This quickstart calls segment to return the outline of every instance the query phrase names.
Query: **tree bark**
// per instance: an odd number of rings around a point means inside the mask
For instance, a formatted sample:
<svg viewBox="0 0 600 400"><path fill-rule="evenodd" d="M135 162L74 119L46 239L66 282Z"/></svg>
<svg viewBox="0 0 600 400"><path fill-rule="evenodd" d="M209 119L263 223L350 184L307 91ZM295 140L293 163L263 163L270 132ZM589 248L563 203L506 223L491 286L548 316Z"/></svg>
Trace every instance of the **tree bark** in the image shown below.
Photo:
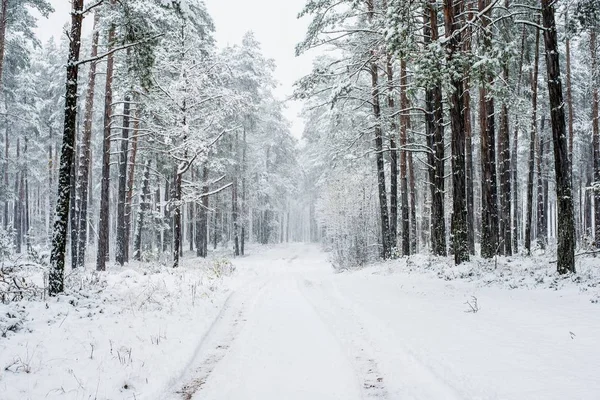
<svg viewBox="0 0 600 400"><path fill-rule="evenodd" d="M497 203L498 197L497 190L495 130L495 115L494 98L489 94L489 89L493 84L493 74L482 67L482 85L479 92L481 147L482 185L482 223L481 254L482 258L493 258L499 251L498 241L498 220L499 216ZM483 40L483 52L490 50L492 42L490 27L491 19L491 10L484 11L490 4L490 0L479 0L479 10L482 14L481 25Z"/></svg>
<svg viewBox="0 0 600 400"><path fill-rule="evenodd" d="M8 18L7 12L8 10L8 0L2 0L0 19L0 94L3 90L2 80L3 76L4 67L4 60L6 44L6 30Z"/></svg>
<svg viewBox="0 0 600 400"><path fill-rule="evenodd" d="M15 174L14 179L14 194L15 198L13 202L13 230L15 235L14 240L15 252L19 255L22 251L21 247L22 245L22 237L21 214L21 207L20 188L19 184L20 182L21 168L20 165ZM21 138L17 137L16 150L16 159L20 161L20 139Z"/></svg>
<svg viewBox="0 0 600 400"><path fill-rule="evenodd" d="M398 153L396 139L396 134L398 127L395 117L392 117L390 123L390 132L389 136L390 148L390 228L389 232L390 236L390 243L394 250L397 246L398 220ZM386 63L388 92L387 99L388 111L390 115L394 113L395 107L395 102L393 94L393 71L392 56L388 53Z"/></svg>
<svg viewBox="0 0 600 400"><path fill-rule="evenodd" d="M58 183L58 193L56 207L56 216L54 224L52 246L50 261L49 286L49 295L54 296L64 291L64 275L66 242L70 195L70 182L71 166L73 159L76 130L77 108L78 68L78 62L80 53L82 20L83 0L72 0L70 40L66 82L64 128Z"/></svg>
<svg viewBox="0 0 600 400"><path fill-rule="evenodd" d="M408 177L407 154L406 148L408 141L408 134L409 118L405 111L403 111L400 118L400 144L401 148L400 153L401 204L402 232L402 255L407 256L411 254L410 249L410 223L408 199ZM400 59L400 106L401 110L408 110L408 97L406 93L407 87L407 78L406 63L405 59Z"/></svg>
<svg viewBox="0 0 600 400"><path fill-rule="evenodd" d="M534 175L535 171L535 154L537 131L537 95L538 85L539 63L539 50L540 34L539 29L536 29L535 54L532 77L532 116L530 132L529 165L527 192L527 206L525 232L525 248L528 254L531 254L532 228L533 202Z"/></svg>
<svg viewBox="0 0 600 400"><path fill-rule="evenodd" d="M542 117L541 124L541 129L537 145L538 147L537 168L537 230L536 235L538 244L541 249L545 249L547 244L548 232L548 179L545 175L545 167L544 162L545 146L544 133L545 117Z"/></svg>
<svg viewBox="0 0 600 400"><path fill-rule="evenodd" d="M564 103L560 73L558 48L554 6L555 2L551 0L541 0L543 25L544 29L545 52L549 98L551 114L554 151L556 184L558 208L558 226L557 271L562 274L575 271L575 240L571 172L570 160L568 153L568 143L565 120Z"/></svg>
<svg viewBox="0 0 600 400"><path fill-rule="evenodd" d="M76 200L78 203L78 220L77 224L79 228L77 250L77 266L82 268L85 264L85 258L88 238L87 234L88 226L88 204L89 174L91 163L91 139L93 118L96 75L96 70L97 62L91 62L88 77L88 85L85 102L85 106L83 130L81 141L80 152L79 168L77 180L77 186L78 194ZM98 27L99 19L99 13L95 13L93 24L93 31L91 52L90 57L93 58L97 56L99 35Z"/></svg>
<svg viewBox="0 0 600 400"><path fill-rule="evenodd" d="M114 70L114 54L108 54L107 59L105 90L104 119L104 131L102 155L102 169L101 188L100 211L100 217L98 227L98 237L96 268L99 272L106 270L106 262L109 256L109 239L110 225L109 221L110 193L110 162L111 140L112 116L113 108L112 101L113 99L112 86ZM109 50L114 47L115 35L115 26L111 24L108 34L108 46Z"/></svg>
<svg viewBox="0 0 600 400"><path fill-rule="evenodd" d="M445 170L444 129L441 82L438 80L425 90L426 128L426 134L429 150L428 154L429 178L431 193L431 250L434 255L447 256L445 213L444 197L445 193ZM437 22L438 16L437 7L434 1L430 0L424 11L424 30L425 46L439 39Z"/></svg>
<svg viewBox="0 0 600 400"><path fill-rule="evenodd" d="M128 182L127 185L127 191L125 207L125 238L124 236L125 249L124 253L125 257L125 262L128 262L131 231L132 227L131 226L132 204L135 178L135 169L137 154L141 114L139 106L136 109L134 114L133 129L132 148L130 153L128 170L127 175Z"/></svg>
<svg viewBox="0 0 600 400"><path fill-rule="evenodd" d="M505 100L502 105L501 109L500 124L500 173L501 193L500 206L501 204L500 233L501 242L500 249L504 255L508 256L512 255L511 207L511 162L510 145L509 118L507 100ZM508 65L505 64L503 73L505 82L509 79Z"/></svg>
<svg viewBox="0 0 600 400"><path fill-rule="evenodd" d="M465 140L463 95L464 91L462 78L455 75L451 78L452 90L450 94L450 110L452 142L452 157L453 209L451 230L455 264L458 265L469 260L466 189ZM447 45L447 57L450 64L454 63L456 58L460 57L461 45L461 26L460 19L456 17L461 13L461 0L444 0L444 15L446 36L448 40Z"/></svg>
<svg viewBox="0 0 600 400"><path fill-rule="evenodd" d="M144 173L142 188L142 192L140 196L140 206L137 218L137 229L134 241L134 251L133 258L137 261L141 261L142 249L142 237L144 229L145 217L150 208L150 167L151 163L148 159Z"/></svg>
<svg viewBox="0 0 600 400"><path fill-rule="evenodd" d="M123 266L128 257L125 253L127 248L125 241L126 222L126 215L127 179L129 140L129 136L130 114L131 110L130 105L131 101L131 97L128 93L124 98L122 125L122 133L120 150L119 155L119 168L118 185L117 208L117 234L115 259L118 264Z"/></svg>
<svg viewBox="0 0 600 400"><path fill-rule="evenodd" d="M8 191L9 183L8 165L9 155L9 133L8 122L9 121L5 120L5 139L4 148L5 146L3 169L4 188ZM9 200L7 195L4 204L4 229L7 230L9 223ZM51 156L48 163L50 164L49 169L50 174L49 177L49 189L53 189L52 180ZM50 207L52 204L50 201Z"/></svg>
<svg viewBox="0 0 600 400"><path fill-rule="evenodd" d="M593 138L592 142L593 148L593 165L595 186L594 187L594 222L595 230L594 235L596 247L600 248L600 140L599 117L599 92L596 78L595 77L598 73L597 50L597 39L596 32L592 30L590 33L590 49L592 65L592 75L593 79L592 88L592 132Z"/></svg>
<svg viewBox="0 0 600 400"><path fill-rule="evenodd" d="M471 92L469 71L465 72L463 101L464 107L465 150L466 164L466 188L467 210L467 238L470 255L475 255L475 231L474 208L474 178L473 155L473 145L472 140L473 134L471 120ZM463 43L463 50L466 55L471 54L472 30L470 23L466 28ZM472 15L475 10L472 1L469 1L466 6L468 12L464 14L463 20L472 18Z"/></svg>

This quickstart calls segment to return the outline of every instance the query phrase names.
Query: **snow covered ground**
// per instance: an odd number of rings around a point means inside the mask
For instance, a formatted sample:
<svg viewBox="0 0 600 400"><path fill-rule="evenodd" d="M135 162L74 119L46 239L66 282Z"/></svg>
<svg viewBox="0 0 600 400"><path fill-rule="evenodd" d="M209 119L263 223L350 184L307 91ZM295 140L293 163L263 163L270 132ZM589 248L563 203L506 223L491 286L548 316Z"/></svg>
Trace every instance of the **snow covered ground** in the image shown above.
<svg viewBox="0 0 600 400"><path fill-rule="evenodd" d="M458 268L448 266L446 260L419 256L337 274L317 246L298 244L269 248L234 261L234 277L221 276L213 261L187 260L180 270L131 268L109 273L93 282L95 274L82 274L79 293L45 302L19 303L0 307L1 315L23 312L23 329L0 340L0 399L202 399L276 400L285 399L600 399L600 306L597 302L600 283L600 261L591 258L580 261L578 278L556 276L547 260L501 259L489 262L477 261Z"/></svg>

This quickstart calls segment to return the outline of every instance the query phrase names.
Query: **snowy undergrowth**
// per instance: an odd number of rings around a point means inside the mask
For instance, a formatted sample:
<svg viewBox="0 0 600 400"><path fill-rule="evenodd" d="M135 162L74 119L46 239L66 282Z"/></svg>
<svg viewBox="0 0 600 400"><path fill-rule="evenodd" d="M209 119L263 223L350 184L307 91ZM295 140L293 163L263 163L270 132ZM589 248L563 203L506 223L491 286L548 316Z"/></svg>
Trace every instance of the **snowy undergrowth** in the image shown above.
<svg viewBox="0 0 600 400"><path fill-rule="evenodd" d="M471 282L478 286L494 286L509 289L524 289L543 288L555 290L566 288L577 289L580 293L589 294L591 303L600 303L600 257L596 257L585 255L576 258L576 274L559 275L556 271L556 262L552 255L535 255L531 257L518 256L508 257L499 257L488 260L473 256L471 261L455 266L451 257L436 257L422 254L419 254L371 266L367 268L378 274L391 274L398 273L430 275L446 281L462 281Z"/></svg>
<svg viewBox="0 0 600 400"><path fill-rule="evenodd" d="M181 268L175 269L164 266L132 263L124 268L111 268L107 273L98 273L90 269L68 274L66 294L50 299L43 295L44 279L43 269L34 265L18 269L18 280L26 283L34 295L0 305L0 398L4 400L53 398L70 399L139 399L165 387L180 376L186 364L193 356L199 339L218 314L227 296L234 267L226 258L202 261L195 258L182 260Z"/></svg>

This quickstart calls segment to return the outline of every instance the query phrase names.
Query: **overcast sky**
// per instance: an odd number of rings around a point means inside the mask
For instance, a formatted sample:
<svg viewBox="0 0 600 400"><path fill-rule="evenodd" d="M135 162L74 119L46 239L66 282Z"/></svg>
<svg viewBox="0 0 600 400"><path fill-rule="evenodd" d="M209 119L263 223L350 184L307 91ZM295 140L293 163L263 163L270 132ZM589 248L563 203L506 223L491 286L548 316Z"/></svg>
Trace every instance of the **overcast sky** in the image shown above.
<svg viewBox="0 0 600 400"><path fill-rule="evenodd" d="M295 80L311 71L311 56L295 57L294 53L295 45L302 40L308 23L306 19L298 21L297 16L306 0L205 0L209 12L213 18L216 26L216 38L219 46L239 43L245 32L252 30L257 38L262 44L264 54L269 58L276 60L277 68L275 75L280 84L276 93L282 100L292 94L292 86ZM43 43L51 36L57 37L63 34L65 25L70 19L69 13L71 5L69 0L50 0L56 11L47 19L39 18L37 33ZM292 123L292 133L299 138L303 128L301 120L297 116L301 109L301 105L295 102L288 102L286 116ZM90 30L91 18L87 18L87 29ZM82 49L83 55L90 49Z"/></svg>

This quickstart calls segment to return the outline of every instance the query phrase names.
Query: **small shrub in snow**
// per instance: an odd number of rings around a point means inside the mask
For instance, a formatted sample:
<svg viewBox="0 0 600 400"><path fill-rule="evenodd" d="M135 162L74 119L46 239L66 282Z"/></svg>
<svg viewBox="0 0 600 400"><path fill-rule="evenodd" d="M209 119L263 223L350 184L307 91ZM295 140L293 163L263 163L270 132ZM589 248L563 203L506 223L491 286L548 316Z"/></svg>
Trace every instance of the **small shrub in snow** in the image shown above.
<svg viewBox="0 0 600 400"><path fill-rule="evenodd" d="M212 260L209 266L209 272L211 272L214 278L218 279L224 276L231 276L235 270L235 266L231 262L229 259L223 258L216 258Z"/></svg>
<svg viewBox="0 0 600 400"><path fill-rule="evenodd" d="M7 306L0 306L0 337L4 338L8 337L11 333L15 333L19 331L23 328L23 322L27 314L23 306L19 306L12 304Z"/></svg>
<svg viewBox="0 0 600 400"><path fill-rule="evenodd" d="M464 312L468 313L477 313L479 310L478 300L477 297L473 296L472 296L470 301L465 302L466 306L467 304L469 308Z"/></svg>

